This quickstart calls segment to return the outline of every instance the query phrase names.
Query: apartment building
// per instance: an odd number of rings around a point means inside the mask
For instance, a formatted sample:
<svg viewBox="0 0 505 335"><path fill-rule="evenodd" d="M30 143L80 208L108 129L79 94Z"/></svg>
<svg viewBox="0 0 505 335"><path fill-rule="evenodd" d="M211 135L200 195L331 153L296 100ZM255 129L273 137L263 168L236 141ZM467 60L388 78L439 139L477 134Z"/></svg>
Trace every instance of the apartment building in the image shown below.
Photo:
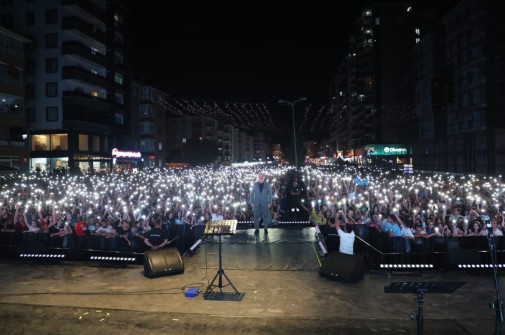
<svg viewBox="0 0 505 335"><path fill-rule="evenodd" d="M27 168L26 119L24 111L24 91L23 78L25 63L25 53L26 45L32 41L10 30L0 27L0 166L4 169L15 169L19 171L26 171Z"/></svg>
<svg viewBox="0 0 505 335"><path fill-rule="evenodd" d="M28 168L56 172L69 170L78 172L110 171L112 167L112 150L126 150L131 146L129 96L130 78L128 69L127 38L125 31L125 20L128 12L116 1L97 0L91 1L73 0L21 1L6 0L1 2L0 24L16 33L33 41L30 48L26 50L26 64L24 75L26 97L24 106L27 124Z"/></svg>

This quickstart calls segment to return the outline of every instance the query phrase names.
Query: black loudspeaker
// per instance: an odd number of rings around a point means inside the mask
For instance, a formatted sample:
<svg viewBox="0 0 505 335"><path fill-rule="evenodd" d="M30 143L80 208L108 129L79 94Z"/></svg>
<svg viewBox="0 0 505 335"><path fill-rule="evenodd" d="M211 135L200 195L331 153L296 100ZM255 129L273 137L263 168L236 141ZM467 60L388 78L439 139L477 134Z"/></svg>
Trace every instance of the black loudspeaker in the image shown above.
<svg viewBox="0 0 505 335"><path fill-rule="evenodd" d="M167 248L169 249L149 250L144 253L144 275L149 278L152 278L167 275L178 274L184 272L184 265L181 258L177 248Z"/></svg>
<svg viewBox="0 0 505 335"><path fill-rule="evenodd" d="M477 249L453 249L448 252L448 261L449 269L458 269L460 265L477 264L481 264L481 258L479 253Z"/></svg>
<svg viewBox="0 0 505 335"><path fill-rule="evenodd" d="M345 283L346 285L360 281L364 278L365 270L365 261L359 256L345 254L335 251L333 251L325 258L319 272L321 276Z"/></svg>

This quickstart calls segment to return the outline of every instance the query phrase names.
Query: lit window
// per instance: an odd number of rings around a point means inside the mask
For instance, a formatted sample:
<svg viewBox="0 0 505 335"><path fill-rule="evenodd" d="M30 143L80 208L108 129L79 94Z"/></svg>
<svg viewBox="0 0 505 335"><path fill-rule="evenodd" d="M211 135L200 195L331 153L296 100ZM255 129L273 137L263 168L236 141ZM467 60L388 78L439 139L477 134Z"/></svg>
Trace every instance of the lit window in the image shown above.
<svg viewBox="0 0 505 335"><path fill-rule="evenodd" d="M51 134L51 150L68 150L68 135L66 134Z"/></svg>
<svg viewBox="0 0 505 335"><path fill-rule="evenodd" d="M117 73L115 73L115 83L122 85L123 83L123 76L121 74Z"/></svg>
<svg viewBox="0 0 505 335"><path fill-rule="evenodd" d="M31 150L36 151L44 151L48 150L49 146L49 136L47 135L32 135L31 138Z"/></svg>
<svg viewBox="0 0 505 335"><path fill-rule="evenodd" d="M82 151L88 151L89 149L89 136L86 134L79 134L78 136L78 140L79 150Z"/></svg>

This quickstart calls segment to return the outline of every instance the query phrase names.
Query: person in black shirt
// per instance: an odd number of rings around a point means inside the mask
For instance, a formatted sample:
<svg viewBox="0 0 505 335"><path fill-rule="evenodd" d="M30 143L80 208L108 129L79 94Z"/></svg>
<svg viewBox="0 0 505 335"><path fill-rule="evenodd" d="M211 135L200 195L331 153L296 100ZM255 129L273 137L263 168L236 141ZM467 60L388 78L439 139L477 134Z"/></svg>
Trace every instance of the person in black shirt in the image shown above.
<svg viewBox="0 0 505 335"><path fill-rule="evenodd" d="M308 221L310 213L309 205L309 201L306 187L304 183L297 177L299 176L294 176L292 180L289 184L286 191L287 201L288 206L287 210L288 220L291 221Z"/></svg>
<svg viewBox="0 0 505 335"><path fill-rule="evenodd" d="M155 227L144 234L145 238L144 243L153 250L159 249L165 247L168 243L168 232L162 228L162 222L160 218L155 221Z"/></svg>

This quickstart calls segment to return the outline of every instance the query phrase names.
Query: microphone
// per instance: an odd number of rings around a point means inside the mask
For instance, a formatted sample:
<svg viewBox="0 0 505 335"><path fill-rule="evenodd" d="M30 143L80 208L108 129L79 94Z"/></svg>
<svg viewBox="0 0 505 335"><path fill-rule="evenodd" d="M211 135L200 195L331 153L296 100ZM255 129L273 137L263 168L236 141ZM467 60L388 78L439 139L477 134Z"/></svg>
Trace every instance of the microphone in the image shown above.
<svg viewBox="0 0 505 335"><path fill-rule="evenodd" d="M486 225L487 233L488 237L493 236L493 231L492 226L490 222L487 222Z"/></svg>

